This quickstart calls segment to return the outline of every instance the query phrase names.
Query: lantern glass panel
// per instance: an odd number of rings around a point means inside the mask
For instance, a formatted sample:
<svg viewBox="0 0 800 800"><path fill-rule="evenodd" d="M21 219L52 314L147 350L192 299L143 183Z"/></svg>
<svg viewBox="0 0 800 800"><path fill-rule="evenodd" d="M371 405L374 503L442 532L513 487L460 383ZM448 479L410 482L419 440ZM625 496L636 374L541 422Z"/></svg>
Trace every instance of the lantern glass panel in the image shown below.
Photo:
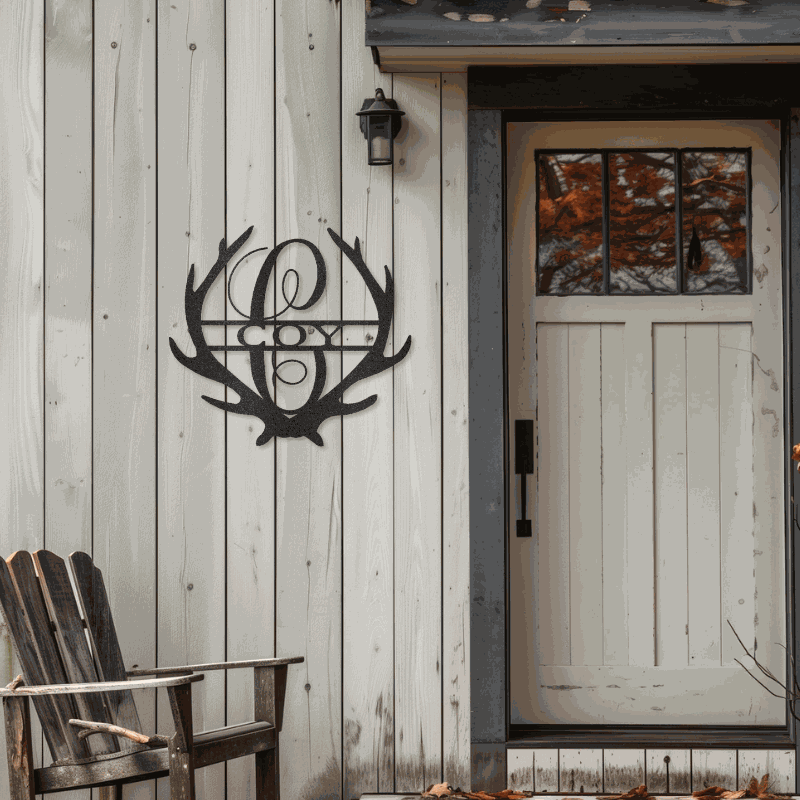
<svg viewBox="0 0 800 800"><path fill-rule="evenodd" d="M369 165L391 164L393 156L393 142L391 134L391 120L390 116L386 115L385 116L369 117Z"/></svg>

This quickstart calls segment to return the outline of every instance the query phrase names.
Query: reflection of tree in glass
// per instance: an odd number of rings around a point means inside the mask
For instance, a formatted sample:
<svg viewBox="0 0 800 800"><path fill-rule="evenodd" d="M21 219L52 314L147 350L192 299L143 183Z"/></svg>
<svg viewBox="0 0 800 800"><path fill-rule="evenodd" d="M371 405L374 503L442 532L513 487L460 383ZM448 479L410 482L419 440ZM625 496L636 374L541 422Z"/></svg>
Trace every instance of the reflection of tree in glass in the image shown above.
<svg viewBox="0 0 800 800"><path fill-rule="evenodd" d="M674 156L670 153L634 151L609 154L609 178L610 290L615 293L660 293L676 291L677 286L675 270L675 239L676 233Z"/></svg>
<svg viewBox="0 0 800 800"><path fill-rule="evenodd" d="M539 161L538 248L538 293L543 294L553 293L574 294L599 293L602 289L603 234L602 221L602 158L600 154L542 154Z"/></svg>
<svg viewBox="0 0 800 800"><path fill-rule="evenodd" d="M741 293L747 291L747 203L746 186L747 164L746 154L741 152L719 151L709 152L683 152L683 227L682 236L684 255L686 292ZM699 244L698 256L689 260L688 255L694 237L694 248Z"/></svg>

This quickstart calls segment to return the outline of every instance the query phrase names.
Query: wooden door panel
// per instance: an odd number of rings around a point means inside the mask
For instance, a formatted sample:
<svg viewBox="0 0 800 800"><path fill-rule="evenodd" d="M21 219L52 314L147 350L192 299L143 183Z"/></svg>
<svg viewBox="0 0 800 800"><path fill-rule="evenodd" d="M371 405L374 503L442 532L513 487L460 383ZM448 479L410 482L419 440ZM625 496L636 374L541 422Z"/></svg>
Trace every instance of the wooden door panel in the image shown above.
<svg viewBox="0 0 800 800"><path fill-rule="evenodd" d="M779 643L785 637L782 329L780 255L779 129L771 122L645 123L623 129L611 123L512 123L509 127L509 403L512 418L533 418L536 439L533 498L534 537L510 540L511 705L513 721L526 723L775 725L784 723L784 704L766 694L734 661L743 655L727 620L780 678L786 669ZM535 296L536 217L536 148L657 147L751 148L753 293L734 296Z"/></svg>

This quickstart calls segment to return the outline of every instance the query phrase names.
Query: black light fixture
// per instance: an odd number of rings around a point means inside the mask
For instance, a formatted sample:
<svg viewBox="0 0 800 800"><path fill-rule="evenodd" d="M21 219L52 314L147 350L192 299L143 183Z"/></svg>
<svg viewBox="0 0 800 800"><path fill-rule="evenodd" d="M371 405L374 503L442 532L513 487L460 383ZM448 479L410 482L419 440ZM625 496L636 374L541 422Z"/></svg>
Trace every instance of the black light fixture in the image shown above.
<svg viewBox="0 0 800 800"><path fill-rule="evenodd" d="M393 140L397 135L401 126L401 121L400 117L404 115L403 111L398 110L396 100L386 99L382 88L377 88L374 100L368 98L364 100L361 111L355 113L360 117L360 128L368 142L368 165L391 165L393 161Z"/></svg>

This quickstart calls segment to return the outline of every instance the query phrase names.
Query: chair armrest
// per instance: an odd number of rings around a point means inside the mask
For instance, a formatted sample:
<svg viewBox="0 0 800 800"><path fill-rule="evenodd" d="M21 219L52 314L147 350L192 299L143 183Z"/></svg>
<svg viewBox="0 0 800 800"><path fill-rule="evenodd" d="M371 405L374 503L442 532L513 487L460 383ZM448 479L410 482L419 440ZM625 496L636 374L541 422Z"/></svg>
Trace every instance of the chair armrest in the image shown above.
<svg viewBox="0 0 800 800"><path fill-rule="evenodd" d="M171 675L189 672L202 672L216 670L223 670L253 667L277 667L290 664L303 663L305 657L297 657L279 658L212 663L193 665L155 668L151 669L136 669L127 671L127 676L136 677L146 675Z"/></svg>
<svg viewBox="0 0 800 800"><path fill-rule="evenodd" d="M66 694L81 694L124 691L135 689L160 688L174 687L203 680L204 676L200 674L186 674L169 677L141 680L72 684L64 684L33 686L24 686L11 690L6 688L0 689L0 697L36 696Z"/></svg>

